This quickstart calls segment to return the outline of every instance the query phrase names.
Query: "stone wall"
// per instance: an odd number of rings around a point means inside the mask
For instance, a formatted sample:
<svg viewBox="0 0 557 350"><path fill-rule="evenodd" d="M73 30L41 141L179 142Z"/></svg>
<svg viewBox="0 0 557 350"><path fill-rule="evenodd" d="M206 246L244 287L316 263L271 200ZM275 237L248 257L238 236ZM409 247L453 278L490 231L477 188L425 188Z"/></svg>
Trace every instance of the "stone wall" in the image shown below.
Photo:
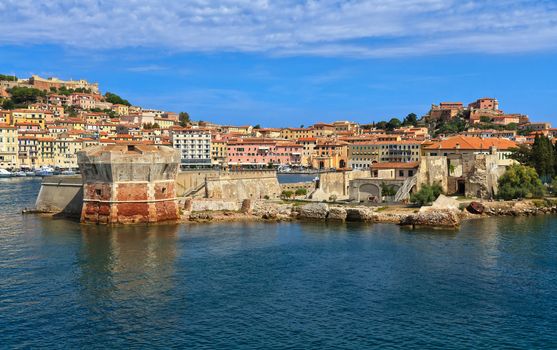
<svg viewBox="0 0 557 350"><path fill-rule="evenodd" d="M249 199L278 198L282 192L275 171L244 171L242 172L222 172L219 177L213 178L207 178L206 183L206 197L214 199L237 200Z"/></svg>
<svg viewBox="0 0 557 350"><path fill-rule="evenodd" d="M219 176L220 172L219 170L190 170L186 171L178 172L176 181L176 185L177 195L180 197L192 189L196 188L202 184L204 184L206 178L214 178ZM205 195L205 191L201 191L193 196L203 196Z"/></svg>
<svg viewBox="0 0 557 350"><path fill-rule="evenodd" d="M83 192L82 179L80 175L74 176L52 176L43 178L41 186L35 205L35 209L42 212L55 213L60 213L67 216L80 217L83 200Z"/></svg>
<svg viewBox="0 0 557 350"><path fill-rule="evenodd" d="M227 200L223 200L219 199L217 200L209 199L195 199L191 201L191 212L210 211L240 211L242 207L242 201Z"/></svg>
<svg viewBox="0 0 557 350"><path fill-rule="evenodd" d="M347 199L349 195L349 186L350 180L358 179L363 178L370 178L370 171L353 170L351 171L331 172L319 174L319 187L320 191L327 197L331 195L335 195L337 199Z"/></svg>
<svg viewBox="0 0 557 350"><path fill-rule="evenodd" d="M420 160L420 165L418 169L417 178L417 182L416 189L419 191L423 185L431 185L436 183L441 185L444 192L447 192L448 188L448 166L447 157L443 156L422 156Z"/></svg>

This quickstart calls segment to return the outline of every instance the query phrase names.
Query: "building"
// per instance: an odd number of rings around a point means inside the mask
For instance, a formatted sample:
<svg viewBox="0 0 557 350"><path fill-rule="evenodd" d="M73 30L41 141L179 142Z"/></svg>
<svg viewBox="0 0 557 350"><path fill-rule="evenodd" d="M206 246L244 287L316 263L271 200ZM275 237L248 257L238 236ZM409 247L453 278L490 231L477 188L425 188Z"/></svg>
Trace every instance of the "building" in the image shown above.
<svg viewBox="0 0 557 350"><path fill-rule="evenodd" d="M416 175L419 164L418 160L411 162L391 162L375 163L371 165L371 177L373 178L395 180L405 180Z"/></svg>
<svg viewBox="0 0 557 350"><path fill-rule="evenodd" d="M5 169L13 169L18 167L18 135L17 131L15 127L5 123L1 123L0 126L0 168Z"/></svg>
<svg viewBox="0 0 557 350"><path fill-rule="evenodd" d="M474 102L471 103L467 106L471 109L475 109L490 110L498 111L499 109L499 103L497 99L495 98L486 97L478 99Z"/></svg>
<svg viewBox="0 0 557 350"><path fill-rule="evenodd" d="M33 75L28 79L28 83L31 87L42 90L50 91L53 89L59 89L63 87L67 89L84 89L94 93L99 93L98 83L90 83L86 80L76 80L78 81L71 80L65 81L54 77L44 78L37 75Z"/></svg>
<svg viewBox="0 0 557 350"><path fill-rule="evenodd" d="M469 154L496 154L501 166L502 165L508 165L512 164L512 160L508 157L512 154L512 149L517 148L517 144L513 141L502 138L483 138L463 136L459 135L442 140L426 146L423 149L425 156L443 156Z"/></svg>
<svg viewBox="0 0 557 350"><path fill-rule="evenodd" d="M312 162L312 167L316 169L344 169L348 167L348 143L344 141L326 140L327 141L317 143L314 148L314 152L311 158Z"/></svg>
<svg viewBox="0 0 557 350"><path fill-rule="evenodd" d="M172 147L180 150L182 167L204 167L212 165L211 146L211 132L208 130L200 128L173 128L171 132L171 139Z"/></svg>
<svg viewBox="0 0 557 350"><path fill-rule="evenodd" d="M429 112L427 118L430 120L439 120L441 119L446 120L451 119L457 116L464 108L462 102L442 102L438 105L432 104Z"/></svg>
<svg viewBox="0 0 557 350"><path fill-rule="evenodd" d="M277 165L300 165L303 146L293 142L281 141L270 139L265 139L250 138L246 139L237 139L228 141L227 155L227 159L226 163L230 166L247 167L261 167Z"/></svg>
<svg viewBox="0 0 557 350"><path fill-rule="evenodd" d="M552 128L551 123L545 122L531 122L521 125L518 126L519 130L524 130L537 131L548 130Z"/></svg>

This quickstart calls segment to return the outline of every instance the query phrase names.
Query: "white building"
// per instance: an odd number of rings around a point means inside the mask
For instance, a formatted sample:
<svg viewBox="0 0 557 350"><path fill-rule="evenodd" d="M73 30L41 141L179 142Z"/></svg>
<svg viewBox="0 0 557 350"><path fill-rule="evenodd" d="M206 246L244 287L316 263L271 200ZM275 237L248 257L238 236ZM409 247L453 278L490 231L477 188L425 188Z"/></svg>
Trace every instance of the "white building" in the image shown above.
<svg viewBox="0 0 557 350"><path fill-rule="evenodd" d="M182 167L196 167L211 166L211 134L209 130L198 128L174 128L171 133L171 139L173 147L181 150L181 161Z"/></svg>

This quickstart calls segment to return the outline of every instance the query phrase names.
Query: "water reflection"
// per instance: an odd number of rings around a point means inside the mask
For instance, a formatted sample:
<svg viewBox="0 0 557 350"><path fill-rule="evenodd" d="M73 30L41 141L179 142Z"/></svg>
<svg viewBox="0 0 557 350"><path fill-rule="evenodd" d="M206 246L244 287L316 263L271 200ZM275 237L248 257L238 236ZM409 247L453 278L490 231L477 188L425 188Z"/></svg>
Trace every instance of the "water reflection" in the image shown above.
<svg viewBox="0 0 557 350"><path fill-rule="evenodd" d="M121 299L136 298L156 298L173 288L171 276L175 273L175 262L177 257L178 225L136 226L119 226L81 225L81 230L83 241L80 252L79 263L81 271L80 283L83 287L84 293L94 299L101 298Z"/></svg>

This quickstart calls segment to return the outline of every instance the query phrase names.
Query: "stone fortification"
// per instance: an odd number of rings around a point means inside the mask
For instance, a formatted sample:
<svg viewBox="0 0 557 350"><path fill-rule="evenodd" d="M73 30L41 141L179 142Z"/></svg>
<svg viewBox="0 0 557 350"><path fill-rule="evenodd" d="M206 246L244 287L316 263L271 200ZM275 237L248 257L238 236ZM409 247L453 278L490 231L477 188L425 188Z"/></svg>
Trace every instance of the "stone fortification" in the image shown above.
<svg viewBox="0 0 557 350"><path fill-rule="evenodd" d="M267 171L264 170L260 171L226 172L221 173L219 177L206 177L206 198L230 200L256 199L273 198L278 198L281 192L281 188L278 182L275 171Z"/></svg>
<svg viewBox="0 0 557 350"><path fill-rule="evenodd" d="M179 211L176 196L175 181L180 159L179 152L169 147L152 145L111 145L93 147L78 153L78 161L83 178L83 206L80 221L90 223L148 223L164 221L171 221L179 219Z"/></svg>

